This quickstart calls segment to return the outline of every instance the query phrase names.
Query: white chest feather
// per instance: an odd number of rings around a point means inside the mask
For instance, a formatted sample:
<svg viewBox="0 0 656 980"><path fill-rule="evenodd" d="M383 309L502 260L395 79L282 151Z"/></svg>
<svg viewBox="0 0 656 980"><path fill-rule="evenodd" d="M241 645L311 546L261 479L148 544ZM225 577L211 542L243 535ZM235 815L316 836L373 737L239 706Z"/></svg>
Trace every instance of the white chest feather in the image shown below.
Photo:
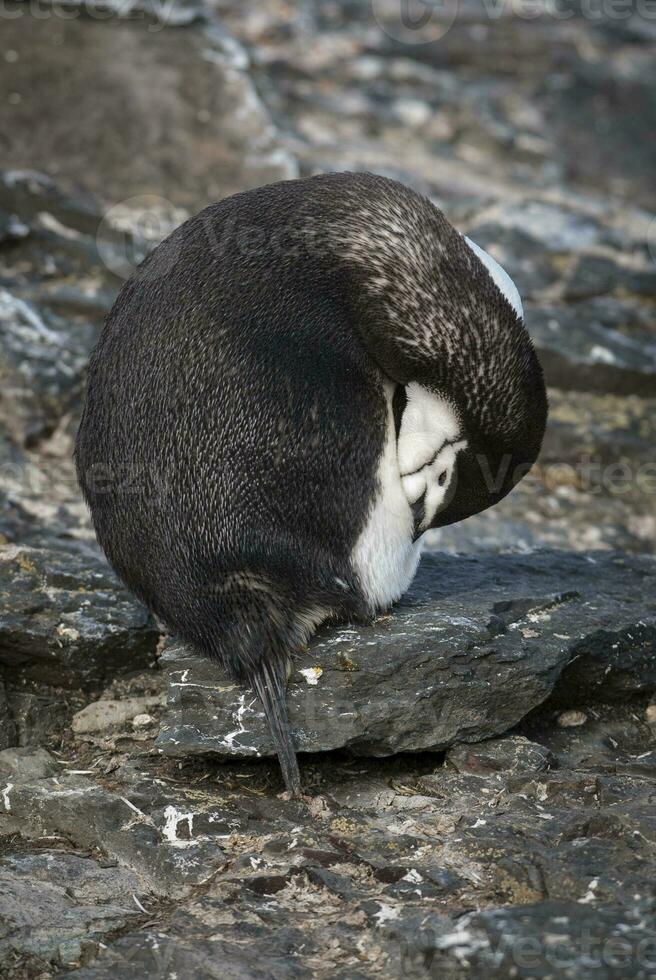
<svg viewBox="0 0 656 980"><path fill-rule="evenodd" d="M378 473L379 487L366 524L359 537L352 555L352 563L372 610L384 609L399 598L407 589L415 575L420 557L421 541L413 542L414 521L412 511L401 482L392 405L394 386L390 384L387 388L388 418L387 437L384 452L380 461Z"/></svg>

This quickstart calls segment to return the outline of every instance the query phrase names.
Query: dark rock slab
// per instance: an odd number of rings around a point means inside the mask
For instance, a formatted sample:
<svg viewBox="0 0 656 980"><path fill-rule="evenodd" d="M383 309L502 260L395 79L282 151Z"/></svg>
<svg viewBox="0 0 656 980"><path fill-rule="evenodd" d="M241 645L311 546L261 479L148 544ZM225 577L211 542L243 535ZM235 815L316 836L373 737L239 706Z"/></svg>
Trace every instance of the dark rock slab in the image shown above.
<svg viewBox="0 0 656 980"><path fill-rule="evenodd" d="M13 683L20 677L60 687L96 686L119 672L141 669L153 662L158 632L147 611L118 582L106 564L100 559L72 548L34 548L6 545L0 548L0 663L10 672Z"/></svg>
<svg viewBox="0 0 656 980"><path fill-rule="evenodd" d="M16 744L16 729L13 717L11 716L4 681L0 677L0 751L10 748Z"/></svg>
<svg viewBox="0 0 656 980"><path fill-rule="evenodd" d="M432 976L464 977L469 976L535 978L576 978L580 980L648 980L656 968L656 930L653 901L644 900L634 908L617 903L604 906L563 901L548 901L469 914L458 921L457 927L450 933L435 936Z"/></svg>
<svg viewBox="0 0 656 980"><path fill-rule="evenodd" d="M7 700L14 731L14 738L10 745L25 747L52 744L52 740L62 733L69 724L81 694L72 699L70 690L65 691L60 687L53 687L34 681L28 681L20 672L14 684L7 686Z"/></svg>
<svg viewBox="0 0 656 980"><path fill-rule="evenodd" d="M579 644L572 660L565 668L552 698L564 706L574 704L583 706L625 699L638 692L656 689L656 638L653 620L645 622L640 621L626 627L613 630L606 645L606 632L603 628ZM597 655L602 647L606 651L602 657Z"/></svg>
<svg viewBox="0 0 656 980"><path fill-rule="evenodd" d="M148 812L130 798L134 795L128 788L127 795L116 793L84 776L62 770L57 777L30 779L29 762L24 772L16 771L10 776L4 776L0 790L0 834L21 834L25 839L60 838L89 851L101 846L104 853L138 875L141 890L174 897L182 895L207 879L223 862L223 852L217 842L203 836L192 837L193 810L178 810L173 803Z"/></svg>
<svg viewBox="0 0 656 980"><path fill-rule="evenodd" d="M476 742L507 731L558 687L566 698L569 683L558 681L569 663L581 675L617 674L616 693L656 687L652 656L656 648L656 563L651 559L541 552L525 556L456 557L426 554L415 583L391 614L370 625L322 628L307 652L299 655L288 690L290 717L298 750L316 752L345 747L358 755L385 756L396 752L443 749L456 742ZM170 678L170 709L157 742L162 752L174 756L213 753L223 756L270 756L273 750L258 701L252 693L230 682L213 664L199 658L183 643L171 641L162 659Z"/></svg>
<svg viewBox="0 0 656 980"><path fill-rule="evenodd" d="M603 312L596 306L573 305L543 307L527 310L527 324L540 356L548 384L565 389L652 397L656 394L656 341L646 333L636 336L628 335L604 323ZM625 320L631 317L632 310L629 306L625 311ZM617 310L618 318L621 323L621 312Z"/></svg>
<svg viewBox="0 0 656 980"><path fill-rule="evenodd" d="M0 933L0 964L7 962L11 954L15 956L27 954L56 964L61 967L78 963L86 952L96 952L101 939L143 916L131 897L142 889L135 873L125 869L100 867L97 862L74 854L53 852L37 854L12 854L0 859L0 918L3 924Z"/></svg>
<svg viewBox="0 0 656 980"><path fill-rule="evenodd" d="M114 944L109 954L102 956L96 963L73 972L70 976L78 980L127 980L132 977L163 976L196 977L205 980L301 980L309 975L306 966L295 961L285 948L290 946L291 929L277 939L274 933L254 944L252 937L241 946L239 941L223 941L216 932L211 939L159 936L146 932L133 933ZM349 975L354 980L364 975L353 973Z"/></svg>

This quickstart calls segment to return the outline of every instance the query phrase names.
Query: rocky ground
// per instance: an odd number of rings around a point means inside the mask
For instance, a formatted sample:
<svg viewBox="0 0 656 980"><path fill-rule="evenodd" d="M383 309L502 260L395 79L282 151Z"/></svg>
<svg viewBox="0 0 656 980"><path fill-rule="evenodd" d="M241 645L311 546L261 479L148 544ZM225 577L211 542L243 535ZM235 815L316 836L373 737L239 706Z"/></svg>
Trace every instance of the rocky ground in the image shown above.
<svg viewBox="0 0 656 980"><path fill-rule="evenodd" d="M520 977L645 980L656 977L656 616L654 595L656 524L656 225L653 215L656 23L645 8L557 17L553 5L507 6L462 0L452 24L448 3L418 31L402 28L396 2L158 4L5 5L0 46L2 171L0 189L0 976L19 980L68 975L80 978ZM395 176L429 194L459 227L498 257L517 281L550 387L551 417L543 454L530 479L490 513L432 535L418 581L400 607L370 627L327 627L299 660L289 691L307 795L301 803L285 800L256 702L167 638L116 580L98 553L73 477L71 452L88 354L123 276L168 229L209 201L260 183L323 170L367 168Z"/></svg>

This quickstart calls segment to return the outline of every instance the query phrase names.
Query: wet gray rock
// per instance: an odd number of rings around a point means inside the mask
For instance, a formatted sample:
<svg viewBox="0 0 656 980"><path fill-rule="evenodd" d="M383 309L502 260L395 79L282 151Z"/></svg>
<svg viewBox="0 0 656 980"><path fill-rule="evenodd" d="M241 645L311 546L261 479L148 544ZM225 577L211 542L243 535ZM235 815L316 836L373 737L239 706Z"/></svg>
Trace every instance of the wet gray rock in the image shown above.
<svg viewBox="0 0 656 980"><path fill-rule="evenodd" d="M112 303L121 280L102 261L96 238L102 215L98 202L85 191L67 194L51 179L41 172L0 170L0 209L11 209L15 221L20 221L25 234L5 244L0 282L0 341L3 351L3 400L0 404L0 422L17 445L35 445L47 438L67 415L78 415L84 374L90 350L96 340L105 314ZM107 248L137 249L132 235L105 228L104 241Z"/></svg>
<svg viewBox="0 0 656 980"><path fill-rule="evenodd" d="M572 273L565 286L564 297L570 300L578 300L592 296L614 292L623 292L636 295L652 296L656 290L656 270L652 264L646 264L642 267L626 267L607 255L583 255L577 260Z"/></svg>
<svg viewBox="0 0 656 980"><path fill-rule="evenodd" d="M76 980L125 980L129 977L170 975L202 977L208 980L282 980L298 980L307 974L302 966L295 964L286 951L294 934L293 930L286 930L281 934L274 934L266 942L262 936L257 943L251 937L246 943L246 948L240 950L236 942L223 942L217 933L212 938L156 937L147 932L135 933L114 944L110 954L94 965L74 971L71 975ZM352 973L351 977L356 980L363 974Z"/></svg>
<svg viewBox="0 0 656 980"><path fill-rule="evenodd" d="M83 372L95 337L92 326L71 329L64 321L50 317L46 320L40 310L0 288L0 421L18 445L32 445L53 432L62 416L76 405L81 396Z"/></svg>
<svg viewBox="0 0 656 980"><path fill-rule="evenodd" d="M31 166L19 169L1 169L0 174L0 207L9 217L11 226L18 226L19 234L14 234L12 240L14 244L25 239L30 240L40 228L44 234L48 229L52 238L58 237L52 222L53 217L60 231L76 232L77 236L69 234L69 242L76 243L84 235L90 236L96 231L98 220L98 207L96 199L78 184L74 192L64 193L53 178ZM7 249L8 256L13 255L13 249ZM71 246L75 251L75 244Z"/></svg>
<svg viewBox="0 0 656 980"><path fill-rule="evenodd" d="M619 695L656 687L653 652L656 647L656 564L650 559L541 553L526 556L454 557L426 554L414 585L390 615L369 626L325 627L297 660L288 691L289 714L298 750L314 752L346 747L355 754L384 756L395 752L444 749L455 742L475 742L505 732L556 689L563 700L579 697L574 678L611 676L609 686ZM164 721L157 744L164 753L174 756L213 753L226 757L272 755L273 749L259 704L253 693L230 682L216 667L179 642L170 642L161 660L170 677L170 714Z"/></svg>
<svg viewBox="0 0 656 980"><path fill-rule="evenodd" d="M598 308L584 308L577 306L544 307L528 310L527 319L531 335L538 349L547 380L561 388L610 394L622 394L652 397L656 396L656 342L648 335L628 336L604 322L603 311ZM624 308L625 321L632 316L632 307ZM617 310L616 320L621 320L621 311Z"/></svg>
<svg viewBox="0 0 656 980"><path fill-rule="evenodd" d="M527 199L519 202L502 202L486 210L476 220L476 226L471 230L485 236L488 241L492 241L504 232L520 234L548 255L584 250L598 243L602 233L600 222L595 216L543 201Z"/></svg>
<svg viewBox="0 0 656 980"><path fill-rule="evenodd" d="M100 940L143 915L132 900L132 894L140 890L137 877L131 871L115 868L101 868L97 862L70 854L18 854L0 858L0 915L3 925L0 935L0 963L9 963L11 958L26 954L63 967L78 963L85 956L98 951Z"/></svg>
<svg viewBox="0 0 656 980"><path fill-rule="evenodd" d="M79 848L92 851L100 845L105 855L134 871L139 877L141 890L172 897L184 895L207 879L223 862L223 851L216 841L204 835L197 839L199 825L194 832L194 813L188 809L178 809L173 802L147 808L132 787L127 795L112 792L87 777L63 770L57 777L30 780L29 769L26 773L16 772L0 789L0 834L20 834L27 839L58 838L74 841Z"/></svg>
<svg viewBox="0 0 656 980"><path fill-rule="evenodd" d="M0 245L19 241L29 233L29 228L14 214L8 213L0 209Z"/></svg>
<svg viewBox="0 0 656 980"><path fill-rule="evenodd" d="M6 545L0 548L0 663L11 671L12 683L21 677L60 687L74 688L97 685L116 673L139 669L153 662L158 633L148 613L119 583L103 561L89 553L63 548L44 549Z"/></svg>
<svg viewBox="0 0 656 980"><path fill-rule="evenodd" d="M59 766L53 756L43 748L33 749L21 747L8 749L0 752L0 777L8 781L15 780L26 780L49 777L55 775L59 770Z"/></svg>
<svg viewBox="0 0 656 980"><path fill-rule="evenodd" d="M79 188L69 193L44 173L33 170L1 170L0 175L0 208L11 209L15 220L21 222L26 233L5 248L0 283L16 296L45 311L47 317L65 315L68 328L81 317L99 327L115 295L121 279L102 260L98 250L97 234L102 218L102 207L91 194ZM129 231L120 232L108 226L103 228L103 242L107 245L137 253L137 246Z"/></svg>

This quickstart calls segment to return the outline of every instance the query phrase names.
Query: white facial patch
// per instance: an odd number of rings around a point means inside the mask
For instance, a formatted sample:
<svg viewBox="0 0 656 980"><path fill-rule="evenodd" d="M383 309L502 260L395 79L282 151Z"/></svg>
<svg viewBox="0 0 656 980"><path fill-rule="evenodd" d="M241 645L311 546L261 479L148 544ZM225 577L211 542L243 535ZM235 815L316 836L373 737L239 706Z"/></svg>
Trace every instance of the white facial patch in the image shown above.
<svg viewBox="0 0 656 980"><path fill-rule="evenodd" d="M453 406L443 398L427 390L416 382L410 382L405 389L407 403L403 413L399 434L397 451L400 471L402 476L413 472L430 463L444 443L456 440L460 433L460 426Z"/></svg>
<svg viewBox="0 0 656 980"><path fill-rule="evenodd" d="M486 267L492 279L502 294L520 318L524 317L523 308L519 292L514 282L503 268L491 255L466 236L463 236L468 245Z"/></svg>
<svg viewBox="0 0 656 980"><path fill-rule="evenodd" d="M406 388L407 404L402 417L397 446L397 454L402 487L408 503L412 506L423 498L421 530L427 530L446 497L452 478L458 452L467 446L466 440L460 438L460 425L454 408L448 401L424 388L416 382L411 382Z"/></svg>
<svg viewBox="0 0 656 980"><path fill-rule="evenodd" d="M402 484L409 503L414 504L423 497L423 518L420 523L419 530L423 532L428 528L444 502L452 480L457 454L462 449L468 444L464 439L455 443L449 443L436 455L433 461L414 474L402 478Z"/></svg>

